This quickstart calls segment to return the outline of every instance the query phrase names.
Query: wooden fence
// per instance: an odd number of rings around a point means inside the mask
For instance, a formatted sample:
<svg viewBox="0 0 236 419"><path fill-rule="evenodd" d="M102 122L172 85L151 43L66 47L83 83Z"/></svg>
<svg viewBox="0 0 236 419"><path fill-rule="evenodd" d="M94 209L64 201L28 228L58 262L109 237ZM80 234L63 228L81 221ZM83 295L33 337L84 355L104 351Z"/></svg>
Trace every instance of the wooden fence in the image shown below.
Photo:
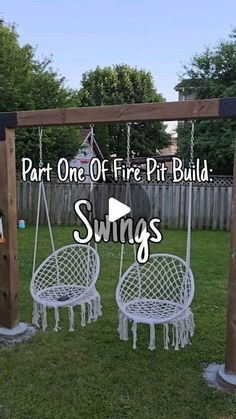
<svg viewBox="0 0 236 419"><path fill-rule="evenodd" d="M163 184L132 184L132 201L135 208L135 212L146 218L157 217L162 220L162 226L168 228L186 228L187 214L188 190L188 185L172 184L167 185ZM232 186L214 186L201 184L193 186L193 204L192 225L194 229L230 230L232 194ZM75 202L80 199L89 197L89 185L85 184L77 184L53 182L45 184L52 224L59 225L71 225L78 224L79 220L73 208ZM27 223L31 224L35 223L37 206L38 187L37 183L24 182L18 180L17 187L18 219L24 219ZM125 195L126 185L104 184L100 184L95 186L96 202L96 217L103 218L104 213L108 212L108 198L112 196L122 199ZM41 211L40 221L43 225L46 221L45 212Z"/></svg>

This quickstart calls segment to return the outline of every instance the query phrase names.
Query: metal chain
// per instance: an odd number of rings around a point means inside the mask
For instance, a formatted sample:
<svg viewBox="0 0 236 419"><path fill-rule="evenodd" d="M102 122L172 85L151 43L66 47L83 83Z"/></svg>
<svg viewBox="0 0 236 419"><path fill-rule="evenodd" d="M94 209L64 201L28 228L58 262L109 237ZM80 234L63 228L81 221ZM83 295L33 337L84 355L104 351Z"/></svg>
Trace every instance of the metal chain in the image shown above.
<svg viewBox="0 0 236 419"><path fill-rule="evenodd" d="M39 142L39 167L42 168L43 166L43 149L42 144L43 128L41 127L38 128Z"/></svg>
<svg viewBox="0 0 236 419"><path fill-rule="evenodd" d="M91 142L91 146L93 150L94 136L95 138L94 133L94 124L90 124L90 130Z"/></svg>
<svg viewBox="0 0 236 419"><path fill-rule="evenodd" d="M127 124L127 165L130 166L130 140L131 134L130 130L131 126L131 123L127 123L126 126Z"/></svg>
<svg viewBox="0 0 236 419"><path fill-rule="evenodd" d="M95 205L95 195L94 184L91 178L90 181L90 195L92 206L92 210L89 215L90 222L92 223L94 217L95 218L96 218ZM94 129L94 124L90 124L90 136L91 140L90 144L92 153L93 153L93 147L95 138ZM98 242L94 241L94 247L97 252L97 243ZM89 242L89 246L91 246L91 242ZM88 250L89 252L89 248L88 246Z"/></svg>
<svg viewBox="0 0 236 419"><path fill-rule="evenodd" d="M191 133L190 150L190 163L189 161L190 168L194 163L194 147L195 135L194 137L195 131L195 125L194 121L190 121L191 125Z"/></svg>

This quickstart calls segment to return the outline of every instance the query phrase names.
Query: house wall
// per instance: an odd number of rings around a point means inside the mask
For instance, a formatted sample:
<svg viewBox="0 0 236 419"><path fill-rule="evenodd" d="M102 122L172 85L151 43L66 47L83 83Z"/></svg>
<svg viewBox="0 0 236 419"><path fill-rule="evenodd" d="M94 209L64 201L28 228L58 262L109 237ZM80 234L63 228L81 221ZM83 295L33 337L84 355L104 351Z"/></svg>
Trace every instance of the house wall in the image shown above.
<svg viewBox="0 0 236 419"><path fill-rule="evenodd" d="M184 101L195 100L196 98L196 93L192 92L193 93L187 93L187 94L181 91L179 92L179 96L178 100L180 101Z"/></svg>
<svg viewBox="0 0 236 419"><path fill-rule="evenodd" d="M82 149L85 151L80 150L78 154L70 161L70 167L83 168L86 180L85 182L90 183L91 181L91 179L89 175L89 168L90 162L92 158L97 157L91 146L88 144ZM82 161L85 159L89 160L87 161L89 162ZM94 173L96 174L96 172L94 169Z"/></svg>

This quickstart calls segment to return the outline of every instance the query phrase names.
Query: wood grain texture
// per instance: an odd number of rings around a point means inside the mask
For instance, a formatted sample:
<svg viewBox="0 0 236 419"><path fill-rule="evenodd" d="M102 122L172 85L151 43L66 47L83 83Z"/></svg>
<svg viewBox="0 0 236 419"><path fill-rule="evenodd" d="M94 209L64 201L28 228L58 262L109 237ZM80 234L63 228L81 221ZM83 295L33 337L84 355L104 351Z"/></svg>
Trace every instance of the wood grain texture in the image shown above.
<svg viewBox="0 0 236 419"><path fill-rule="evenodd" d="M225 369L226 373L231 373L236 374L236 138L235 140L235 146L234 169L234 184L233 188L232 209L231 237L231 248L229 274L228 306L227 319L226 341L225 360Z"/></svg>
<svg viewBox="0 0 236 419"><path fill-rule="evenodd" d="M6 129L5 136L6 140L0 142L0 211L4 217L4 232L6 240L5 244L0 247L0 327L12 328L16 326L19 320L18 307L18 276L17 253L17 222L16 199L16 183L15 160L15 136L14 129Z"/></svg>
<svg viewBox="0 0 236 419"><path fill-rule="evenodd" d="M21 111L17 113L17 128L23 128L37 126L67 125L93 123L115 122L119 123L145 121L170 121L190 119L219 118L219 99L209 99L205 100L200 100L181 102L151 103L135 104L129 104L75 108L55 109L31 111Z"/></svg>

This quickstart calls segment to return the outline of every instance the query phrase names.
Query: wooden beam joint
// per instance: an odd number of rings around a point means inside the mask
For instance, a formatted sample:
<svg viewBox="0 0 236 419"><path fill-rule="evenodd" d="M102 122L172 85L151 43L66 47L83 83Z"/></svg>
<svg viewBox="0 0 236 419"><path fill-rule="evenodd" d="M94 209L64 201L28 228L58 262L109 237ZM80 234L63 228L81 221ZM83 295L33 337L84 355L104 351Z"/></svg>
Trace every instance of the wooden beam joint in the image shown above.
<svg viewBox="0 0 236 419"><path fill-rule="evenodd" d="M16 128L17 126L17 112L3 112L5 113L0 113L0 141L5 141L6 139L6 128Z"/></svg>
<svg viewBox="0 0 236 419"><path fill-rule="evenodd" d="M227 118L234 117L235 119L236 115L236 98L234 97L230 98L219 99L219 115L225 118L226 116Z"/></svg>

